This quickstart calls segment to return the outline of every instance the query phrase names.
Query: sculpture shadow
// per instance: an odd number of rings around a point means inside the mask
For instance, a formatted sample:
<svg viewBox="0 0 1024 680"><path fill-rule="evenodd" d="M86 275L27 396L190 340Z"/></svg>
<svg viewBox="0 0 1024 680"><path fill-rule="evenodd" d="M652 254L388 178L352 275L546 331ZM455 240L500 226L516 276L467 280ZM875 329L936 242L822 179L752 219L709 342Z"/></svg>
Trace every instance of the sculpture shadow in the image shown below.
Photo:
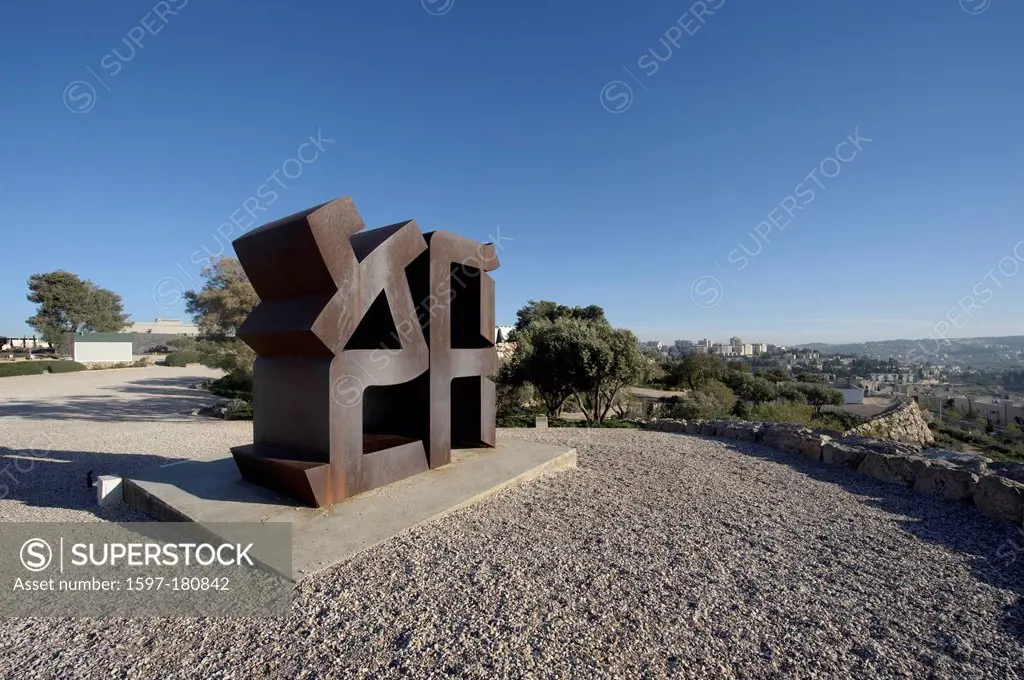
<svg viewBox="0 0 1024 680"><path fill-rule="evenodd" d="M108 521L155 521L151 517L126 505L101 507L97 503L97 490L88 485L88 473L98 476L104 474L139 480L154 480L179 486L198 498L209 500L232 501L273 506L300 507L297 503L263 488L243 482L231 457L213 461L182 459L150 454L130 454L65 450L11 449L0 447L0 499L16 501L28 506L82 511Z"/></svg>
<svg viewBox="0 0 1024 680"><path fill-rule="evenodd" d="M955 503L921 495L908 488L884 483L855 471L809 460L800 455L781 452L755 443L715 440L731 450L756 458L786 465L815 480L839 486L859 498L860 502L898 516L892 520L903 530L921 540L969 556L972 576L985 584L1015 593L1018 601L1004 609L1000 623L1005 633L1024 641L1024 529L986 516L967 503Z"/></svg>

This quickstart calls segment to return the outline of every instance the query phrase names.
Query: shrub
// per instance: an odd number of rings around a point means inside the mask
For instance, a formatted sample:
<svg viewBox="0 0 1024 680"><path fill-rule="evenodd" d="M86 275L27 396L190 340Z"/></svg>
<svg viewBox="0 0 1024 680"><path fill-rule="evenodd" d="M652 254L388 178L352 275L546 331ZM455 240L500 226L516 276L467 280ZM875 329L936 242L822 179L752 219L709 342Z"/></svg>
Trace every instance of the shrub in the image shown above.
<svg viewBox="0 0 1024 680"><path fill-rule="evenodd" d="M82 371L87 370L87 366L78 362L70 361L51 361L46 363L50 373L62 373Z"/></svg>
<svg viewBox="0 0 1024 680"><path fill-rule="evenodd" d="M198 352L192 351L181 351L172 353L166 356L165 361L168 366L179 367L183 367L192 364L201 363L201 356Z"/></svg>
<svg viewBox="0 0 1024 680"><path fill-rule="evenodd" d="M46 362L27 361L0 364L0 377L27 375L36 375L46 372Z"/></svg>
<svg viewBox="0 0 1024 680"><path fill-rule="evenodd" d="M532 415L519 414L519 415L506 416L497 418L496 423L497 427L522 428L532 427L534 424L534 416Z"/></svg>
<svg viewBox="0 0 1024 680"><path fill-rule="evenodd" d="M674 403L668 403L666 410L666 416L670 418L692 419L696 418L711 419L722 417L729 412L717 398L704 392L694 391L679 397Z"/></svg>
<svg viewBox="0 0 1024 680"><path fill-rule="evenodd" d="M0 377L27 375L37 375L45 373L62 373L80 371L88 369L85 365L71 361L23 361L25 362L5 363L0 364Z"/></svg>
<svg viewBox="0 0 1024 680"><path fill-rule="evenodd" d="M844 432L857 426L863 424L864 420L856 414L849 411L841 410L836 410L822 413L816 420L821 423L821 427Z"/></svg>
<svg viewBox="0 0 1024 680"><path fill-rule="evenodd" d="M711 396L720 404L723 413L728 413L732 411L736 403L737 399L736 395L732 389L724 383L716 379L710 379L698 391Z"/></svg>
<svg viewBox="0 0 1024 680"><path fill-rule="evenodd" d="M209 388L212 393L220 396L232 399L241 399L250 402L252 401L252 381L251 377L230 374L213 381Z"/></svg>
<svg viewBox="0 0 1024 680"><path fill-rule="evenodd" d="M775 401L754 406L749 409L748 418L755 421L804 424L810 424L813 416L813 408L806 404L788 401Z"/></svg>
<svg viewBox="0 0 1024 680"><path fill-rule="evenodd" d="M240 399L233 399L227 406L227 410L225 416L225 420L253 420L253 406L251 402Z"/></svg>

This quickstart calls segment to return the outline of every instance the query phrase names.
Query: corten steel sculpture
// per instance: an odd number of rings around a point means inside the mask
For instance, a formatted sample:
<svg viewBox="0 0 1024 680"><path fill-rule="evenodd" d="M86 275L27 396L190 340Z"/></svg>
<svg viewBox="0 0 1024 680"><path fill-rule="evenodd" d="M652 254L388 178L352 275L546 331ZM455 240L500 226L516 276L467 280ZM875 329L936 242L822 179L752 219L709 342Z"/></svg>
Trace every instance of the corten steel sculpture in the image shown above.
<svg viewBox="0 0 1024 680"><path fill-rule="evenodd" d="M367 231L351 199L344 197L263 226L234 241L235 251L260 300L237 333L258 354L254 367L254 444L231 449L242 478L318 507L325 507L362 492L450 462L452 445L495 446L495 387L488 377L497 371L498 361L492 338L494 323L494 282L486 273L500 266L493 244L481 244L441 231L422 234L414 220Z"/></svg>

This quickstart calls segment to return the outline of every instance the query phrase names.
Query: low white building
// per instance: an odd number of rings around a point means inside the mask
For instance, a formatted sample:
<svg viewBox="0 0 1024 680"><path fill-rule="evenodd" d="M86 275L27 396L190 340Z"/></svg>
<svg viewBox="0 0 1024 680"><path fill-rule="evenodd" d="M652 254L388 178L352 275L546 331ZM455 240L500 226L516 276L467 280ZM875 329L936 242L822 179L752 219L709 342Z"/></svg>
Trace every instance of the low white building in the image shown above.
<svg viewBox="0 0 1024 680"><path fill-rule="evenodd" d="M138 322L131 324L126 332L135 333L170 334L176 335L195 336L199 334L199 330L197 325L193 323L186 323L179 319L157 318L152 323Z"/></svg>
<svg viewBox="0 0 1024 680"><path fill-rule="evenodd" d="M128 333L73 333L71 337L71 354L74 361L81 363L117 363L133 361L133 348L132 335Z"/></svg>

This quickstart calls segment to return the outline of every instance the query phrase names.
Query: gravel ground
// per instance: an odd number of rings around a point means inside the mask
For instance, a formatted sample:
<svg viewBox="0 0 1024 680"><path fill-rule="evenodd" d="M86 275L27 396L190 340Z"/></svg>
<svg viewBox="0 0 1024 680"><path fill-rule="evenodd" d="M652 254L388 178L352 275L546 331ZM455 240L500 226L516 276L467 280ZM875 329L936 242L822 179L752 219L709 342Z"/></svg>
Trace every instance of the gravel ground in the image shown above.
<svg viewBox="0 0 1024 680"><path fill-rule="evenodd" d="M0 677L133 677L362 677L443 674L471 677L1019 677L1024 651L1024 559L1013 559L1024 544L1020 530L984 518L969 508L927 500L904 490L752 445L633 430L501 430L500 437L569 443L579 448L579 468L533 481L399 536L299 585L287 619L11 619L0 637ZM97 519L88 494L73 491L85 447L99 451L103 462L140 465L139 450L169 457L204 455L249 437L245 424L173 419L167 422L140 420L97 426L92 420L61 421L60 426L103 442L52 453L67 463L40 466L17 486L23 496L0 501L3 519ZM37 422L18 415L7 424L17 433ZM37 490L55 484L67 493Z"/></svg>

